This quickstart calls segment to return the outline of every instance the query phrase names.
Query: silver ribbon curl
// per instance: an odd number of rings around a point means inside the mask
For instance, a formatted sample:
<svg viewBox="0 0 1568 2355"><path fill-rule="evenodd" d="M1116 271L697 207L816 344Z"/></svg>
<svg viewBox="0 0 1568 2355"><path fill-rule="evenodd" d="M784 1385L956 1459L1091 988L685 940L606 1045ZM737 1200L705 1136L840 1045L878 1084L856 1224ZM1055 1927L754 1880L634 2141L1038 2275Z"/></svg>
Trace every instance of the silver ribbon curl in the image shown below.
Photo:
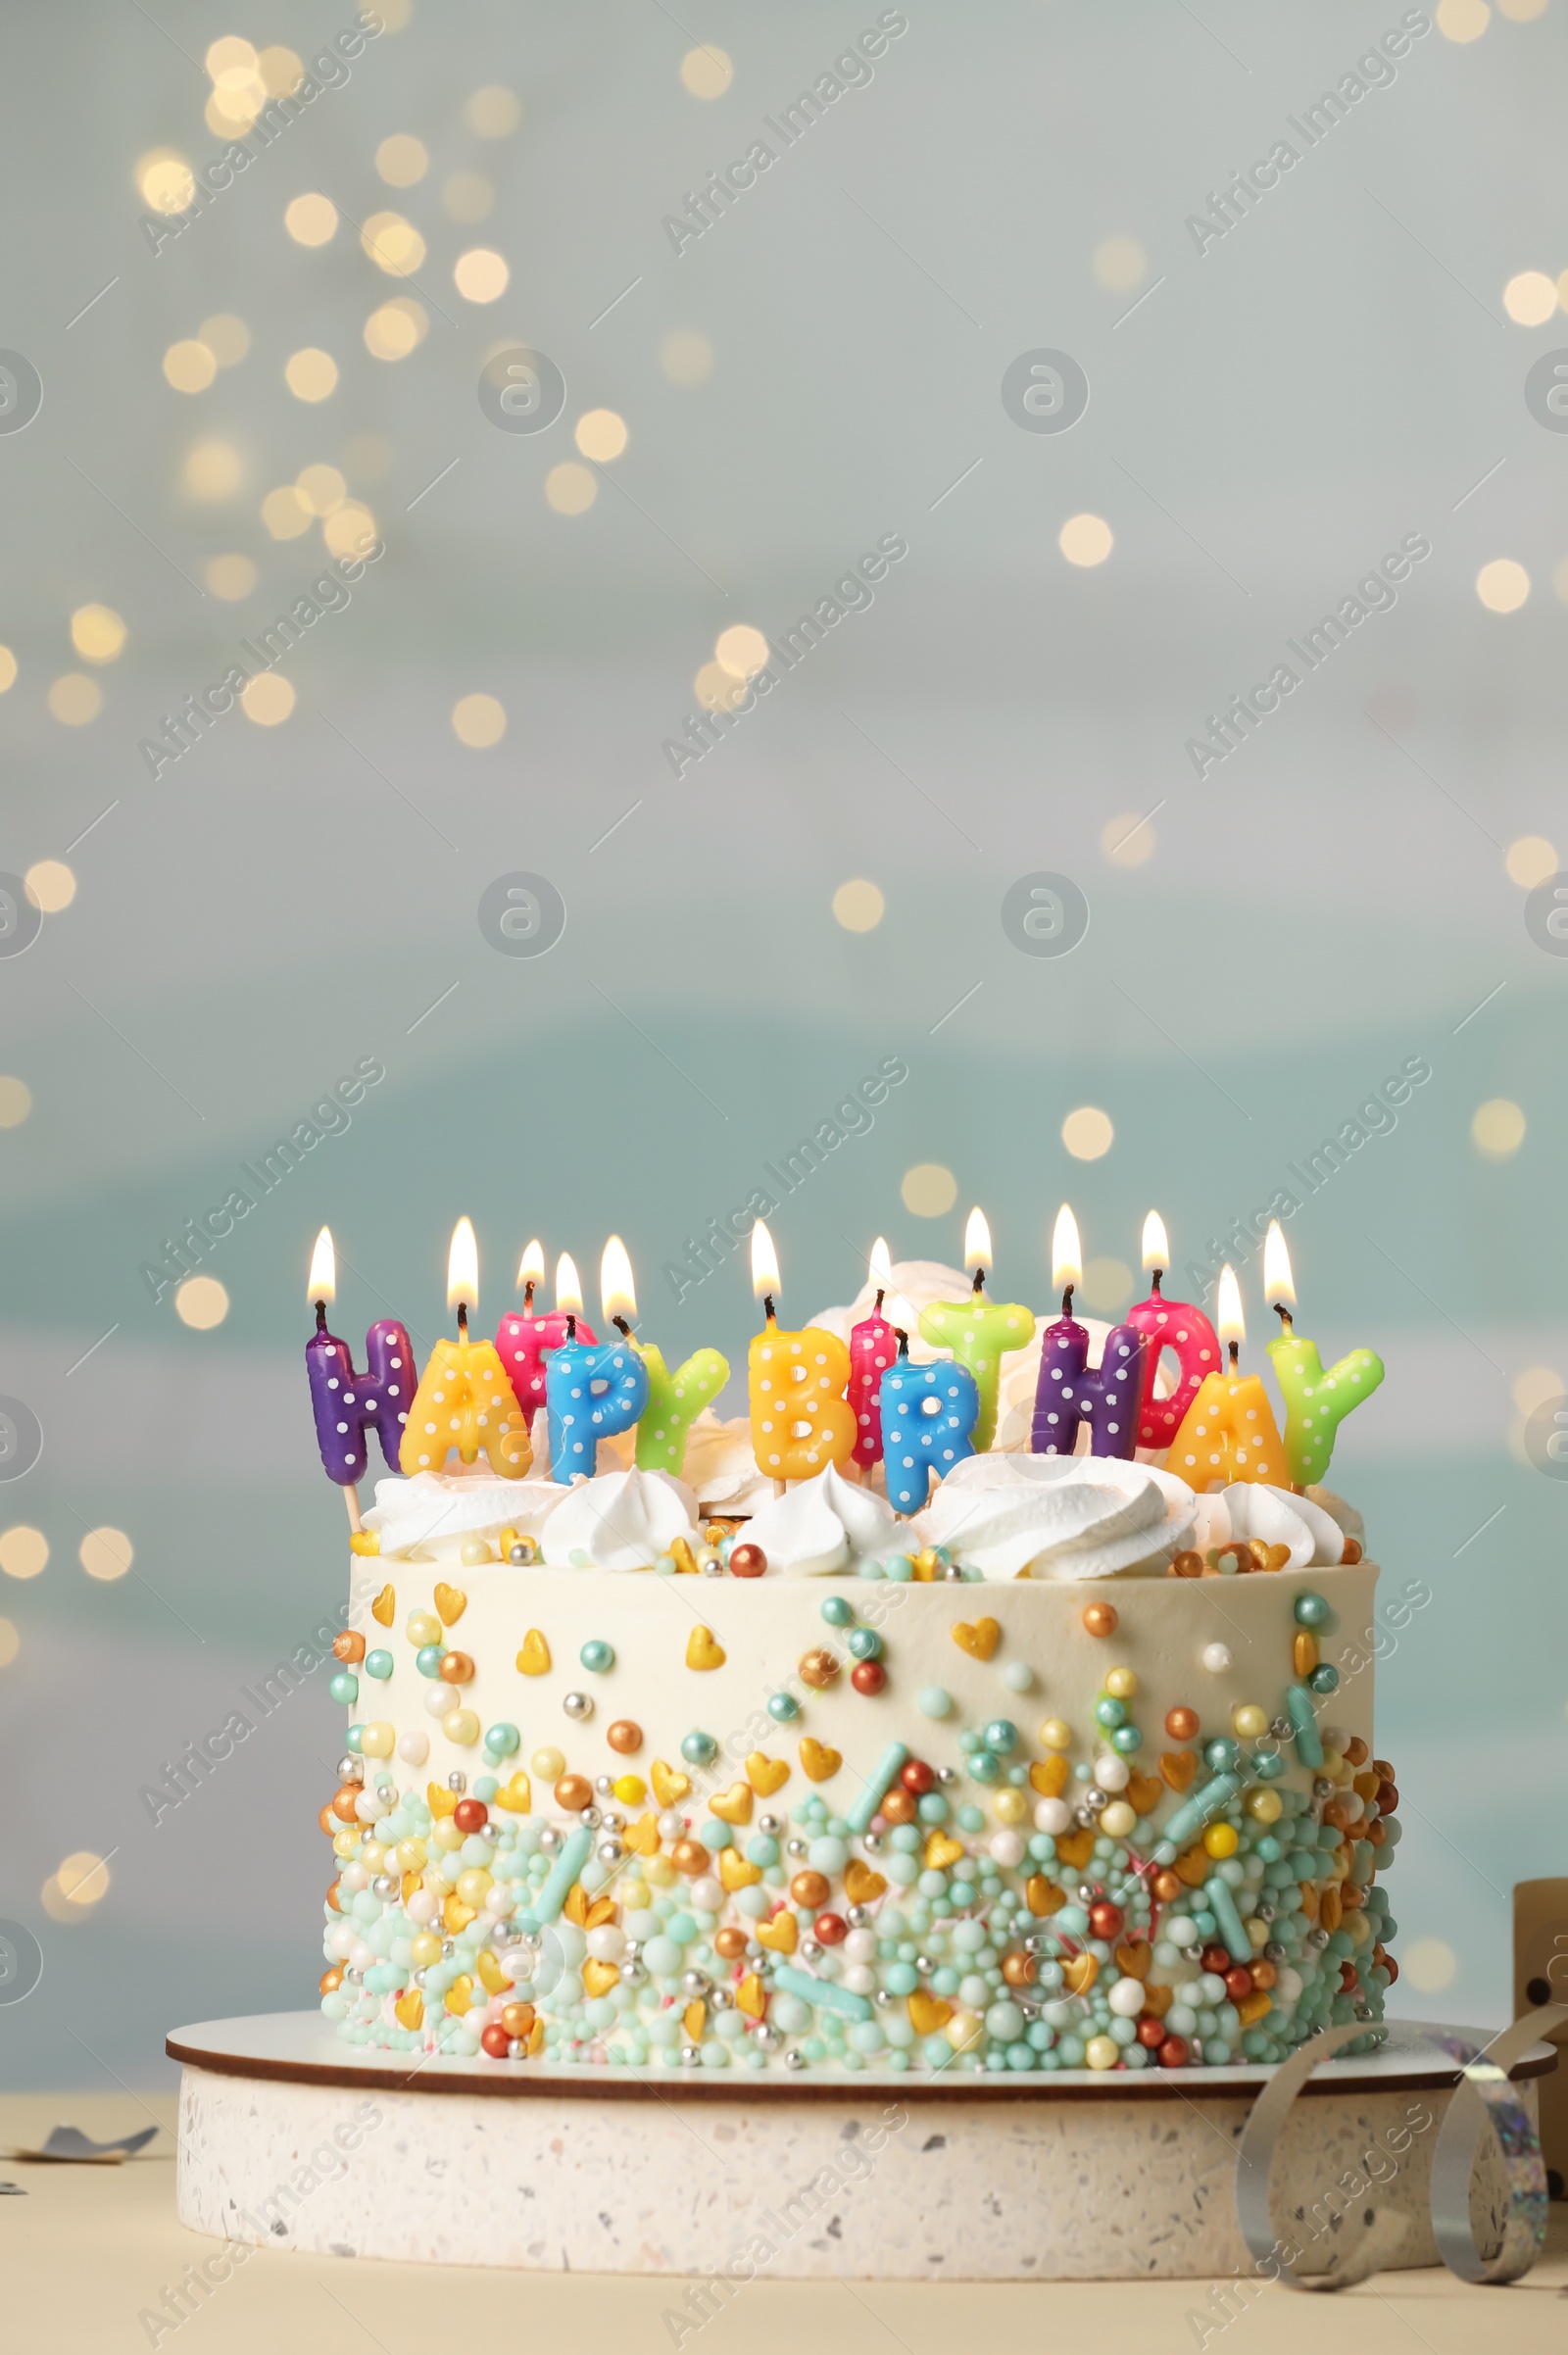
<svg viewBox="0 0 1568 2355"><path fill-rule="evenodd" d="M1507 2072L1526 2050L1568 2019L1568 2004L1548 2004L1522 2017L1482 2047L1438 2029L1416 2029L1423 2040L1460 2064L1435 2151L1430 2196L1433 2234L1443 2263L1460 2279L1482 2286L1514 2281L1530 2270L1544 2243L1547 2197L1539 2138ZM1260 2277L1305 2290L1338 2290L1364 2280L1393 2261L1406 2234L1402 2219L1380 2214L1352 2256L1333 2273L1302 2277L1283 2254L1270 2213L1269 2186L1272 2163L1287 2117L1309 2075L1340 2048L1366 2034L1366 2023L1349 2023L1317 2035L1278 2069L1252 2105L1238 2149L1236 2199L1241 2233ZM1491 2258L1482 2257L1470 2225L1469 2196L1477 2142L1484 2124L1495 2135L1507 2183L1508 2213L1500 2245Z"/></svg>

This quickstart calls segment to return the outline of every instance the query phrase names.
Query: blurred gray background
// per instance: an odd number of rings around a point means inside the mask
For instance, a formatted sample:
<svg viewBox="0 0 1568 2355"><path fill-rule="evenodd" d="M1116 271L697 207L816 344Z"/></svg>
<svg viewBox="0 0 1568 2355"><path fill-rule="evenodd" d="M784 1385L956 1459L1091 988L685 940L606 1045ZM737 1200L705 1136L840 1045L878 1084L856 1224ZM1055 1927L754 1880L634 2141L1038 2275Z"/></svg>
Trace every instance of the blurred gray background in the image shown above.
<svg viewBox="0 0 1568 2355"><path fill-rule="evenodd" d="M314 2001L325 1845L316 1828L343 1723L318 1675L156 1828L137 1794L347 1592L343 1511L318 1469L302 1362L310 1242L327 1219L342 1251L336 1332L397 1312L424 1349L439 1331L451 1223L474 1217L490 1330L530 1234L594 1275L611 1228L631 1247L648 1339L741 1353L755 1318L741 1257L676 1296L662 1268L886 1057L909 1072L774 1219L791 1316L854 1296L877 1231L899 1255L956 1259L971 1201L991 1216L999 1296L1048 1305L1051 1220L1074 1202L1101 1313L1131 1299L1144 1211L1163 1211L1180 1272L1286 1187L1303 1333L1383 1352L1389 1381L1341 1437L1335 1482L1364 1508L1388 1591L1430 1589L1378 1672L1380 1741L1405 1794L1395 1897L1405 2011L1487 2022L1506 2015L1509 1884L1562 1870L1565 1488L1532 1462L1525 1418L1563 1391L1563 964L1538 896L1568 854L1562 775L1568 442L1530 370L1562 348L1564 6L1048 0L975 7L384 0L385 28L187 216L190 181L356 13L341 5L79 2L5 13L0 607L1 870L32 883L0 949L0 1384L42 1427L42 1457L0 1488L1 1911L40 1941L42 1984L0 2013L7 2083L161 2082L170 2025ZM664 749L738 682L714 649L739 624L778 639L886 535L908 551L699 761ZM1187 746L1408 535L1432 551L1241 746L1200 777ZM364 1057L386 1073L203 1260L179 1304L141 1272ZM385 552L177 761L141 749L368 529ZM538 431L500 430L478 398L485 364L514 345L549 355L565 399ZM486 888L519 872L547 878L566 914L547 955L504 954L479 923ZM1068 955L1025 954L1003 899L1039 872L1070 878L1090 918ZM1091 397L1067 431L1026 430L1005 371L1042 349L1071 356ZM1432 1076L1311 1195L1289 1175L1415 1058ZM1300 159L1219 238L1188 223L1281 138ZM1418 19L1429 27L1308 146L1295 120ZM665 221L760 138L775 160L695 237ZM1255 1257L1241 1263L1256 1362L1267 1335Z"/></svg>

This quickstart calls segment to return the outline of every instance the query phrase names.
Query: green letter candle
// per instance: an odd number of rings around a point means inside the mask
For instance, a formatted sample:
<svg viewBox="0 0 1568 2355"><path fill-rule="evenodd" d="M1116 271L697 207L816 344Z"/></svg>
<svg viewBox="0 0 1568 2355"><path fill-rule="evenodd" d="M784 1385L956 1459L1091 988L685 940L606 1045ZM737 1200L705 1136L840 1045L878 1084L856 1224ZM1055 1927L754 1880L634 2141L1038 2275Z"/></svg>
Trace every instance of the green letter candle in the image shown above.
<svg viewBox="0 0 1568 2355"><path fill-rule="evenodd" d="M1292 1480L1304 1488L1325 1478L1339 1425L1349 1411L1376 1389L1386 1374L1382 1361L1370 1349L1354 1349L1325 1372L1315 1342L1295 1335L1290 1311L1296 1300L1289 1255L1278 1220L1271 1222L1264 1246L1264 1293L1282 1319L1282 1333L1267 1347L1287 1408L1284 1445Z"/></svg>
<svg viewBox="0 0 1568 2355"><path fill-rule="evenodd" d="M974 1290L967 1301L932 1303L918 1317L921 1337L934 1347L949 1349L974 1378L979 1392L979 1414L972 1432L973 1450L980 1453L991 1448L997 1425L1001 1354L1024 1349L1033 1337L1036 1321L1032 1311L1019 1303L994 1303L984 1294L985 1273L991 1262L991 1243L984 1219L978 1210L971 1212L965 1243L965 1261L974 1268Z"/></svg>
<svg viewBox="0 0 1568 2355"><path fill-rule="evenodd" d="M721 1392L728 1378L729 1364L722 1354L712 1348L702 1348L672 1372L667 1369L658 1346L637 1344L648 1372L648 1402L637 1427L635 1460L639 1469L663 1471L680 1478L683 1470L689 1427L702 1408Z"/></svg>

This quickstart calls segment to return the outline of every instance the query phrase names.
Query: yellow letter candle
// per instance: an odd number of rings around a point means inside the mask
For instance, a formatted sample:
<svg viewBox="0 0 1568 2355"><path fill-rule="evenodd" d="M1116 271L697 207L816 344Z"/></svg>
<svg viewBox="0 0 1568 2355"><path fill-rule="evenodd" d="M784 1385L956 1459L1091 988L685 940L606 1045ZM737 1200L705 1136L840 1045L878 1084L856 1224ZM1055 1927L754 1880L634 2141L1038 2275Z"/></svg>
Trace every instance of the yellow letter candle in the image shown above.
<svg viewBox="0 0 1568 2355"><path fill-rule="evenodd" d="M1239 1288L1229 1265L1222 1270L1219 1287L1219 1338L1230 1343L1230 1366L1205 1376L1169 1447L1164 1468L1186 1480L1198 1493L1246 1481L1288 1487L1285 1451L1261 1378L1238 1372L1238 1343L1245 1335Z"/></svg>
<svg viewBox="0 0 1568 2355"><path fill-rule="evenodd" d="M777 1260L766 1227L759 1219L752 1230L753 1293L763 1300L766 1323L749 1345L749 1401L754 1452L760 1469L780 1487L789 1478L812 1478L831 1464L843 1467L853 1455L857 1418L845 1396L851 1373L851 1356L847 1345L822 1328L809 1327L791 1333L776 1324L772 1296L780 1289Z"/></svg>
<svg viewBox="0 0 1568 2355"><path fill-rule="evenodd" d="M521 1477L531 1465L531 1448L526 1422L493 1342L470 1340L467 1327L468 1310L477 1300L477 1251L471 1223L464 1216L454 1232L449 1259L448 1305L458 1307L458 1341L441 1340L435 1345L419 1382L404 1430L399 1460L404 1475L441 1468L454 1447L463 1463L472 1465L483 1452L493 1472L505 1478Z"/></svg>
<svg viewBox="0 0 1568 2355"><path fill-rule="evenodd" d="M974 1451L983 1452L991 1448L997 1425L1001 1356L1026 1347L1033 1337L1036 1321L1032 1311L1018 1303L993 1303L984 1293L985 1275L992 1262L991 1241L986 1220L978 1209L972 1210L966 1226L965 1265L974 1269L972 1296L962 1302L934 1302L919 1315L919 1332L932 1347L947 1349L974 1377L979 1395L979 1415L971 1435Z"/></svg>
<svg viewBox="0 0 1568 2355"><path fill-rule="evenodd" d="M1367 1349L1352 1349L1325 1372L1315 1342L1295 1335L1290 1311L1296 1299L1288 1251L1277 1220L1270 1223L1265 1245L1264 1279L1265 1297L1281 1316L1282 1332L1267 1348L1287 1409L1284 1445L1292 1481L1303 1488L1325 1480L1339 1425L1385 1379L1382 1359Z"/></svg>

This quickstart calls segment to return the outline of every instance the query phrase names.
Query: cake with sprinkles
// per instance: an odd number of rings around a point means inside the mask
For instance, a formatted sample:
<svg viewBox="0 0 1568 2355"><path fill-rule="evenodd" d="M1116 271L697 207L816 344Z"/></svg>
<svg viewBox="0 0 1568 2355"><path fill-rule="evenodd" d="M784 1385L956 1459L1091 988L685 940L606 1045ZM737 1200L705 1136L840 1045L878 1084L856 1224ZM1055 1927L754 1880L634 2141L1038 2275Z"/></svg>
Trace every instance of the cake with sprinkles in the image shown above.
<svg viewBox="0 0 1568 2355"><path fill-rule="evenodd" d="M1269 1352L1286 1415L1238 1356L1239 1306L1222 1288L1219 1326L1159 1289L1109 1331L1072 1315L1070 1254L1059 1320L992 1302L978 1269L881 1261L858 1300L787 1332L772 1309L750 1352L750 1415L716 1413L728 1368L714 1350L670 1371L606 1291L614 1339L601 1346L573 1306L505 1317L493 1342L441 1342L416 1386L408 1334L389 1319L373 1329L366 1377L318 1315L311 1376L323 1461L351 1497L351 1575L331 1690L350 1717L336 1787L319 1812L335 1864L324 1906L321 2010L347 2043L512 2069L746 2071L777 2083L858 2071L1062 2074L1275 2064L1328 2025L1366 2024L1351 2052L1373 2047L1396 1968L1384 1878L1399 1837L1394 1768L1375 1752L1371 1644L1377 1574L1358 1514L1323 1483L1336 1427L1383 1372L1365 1349L1327 1369L1293 1327L1281 1246L1267 1286L1282 1328ZM394 1467L357 1512L372 1432Z"/></svg>

